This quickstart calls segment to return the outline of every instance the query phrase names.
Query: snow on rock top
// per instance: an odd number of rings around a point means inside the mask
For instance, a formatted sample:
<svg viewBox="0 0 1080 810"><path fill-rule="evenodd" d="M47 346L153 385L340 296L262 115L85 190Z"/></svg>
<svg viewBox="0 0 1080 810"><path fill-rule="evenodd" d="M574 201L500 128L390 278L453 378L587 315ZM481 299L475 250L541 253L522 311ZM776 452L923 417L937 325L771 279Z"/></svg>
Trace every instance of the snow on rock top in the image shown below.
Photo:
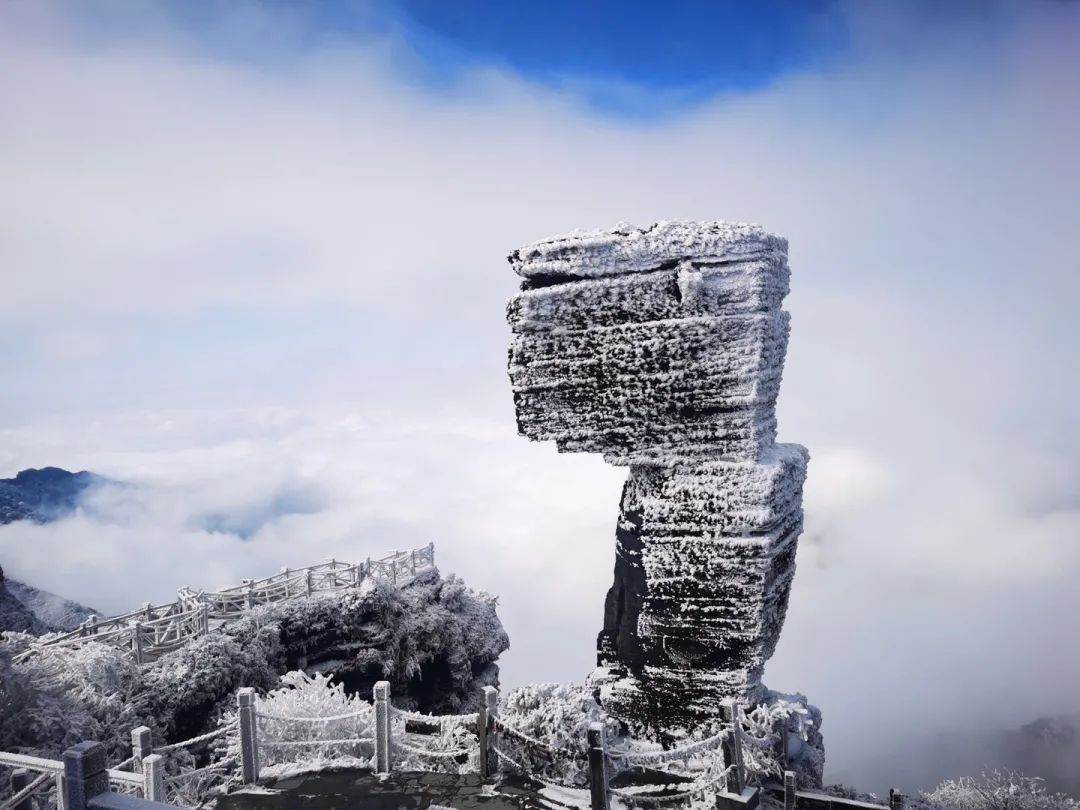
<svg viewBox="0 0 1080 810"><path fill-rule="evenodd" d="M759 258L778 258L786 256L787 240L750 223L663 221L644 228L621 224L609 230L580 231L526 245L513 252L508 258L515 272L527 279L563 279L604 277L651 271L685 259L707 259L718 262Z"/></svg>

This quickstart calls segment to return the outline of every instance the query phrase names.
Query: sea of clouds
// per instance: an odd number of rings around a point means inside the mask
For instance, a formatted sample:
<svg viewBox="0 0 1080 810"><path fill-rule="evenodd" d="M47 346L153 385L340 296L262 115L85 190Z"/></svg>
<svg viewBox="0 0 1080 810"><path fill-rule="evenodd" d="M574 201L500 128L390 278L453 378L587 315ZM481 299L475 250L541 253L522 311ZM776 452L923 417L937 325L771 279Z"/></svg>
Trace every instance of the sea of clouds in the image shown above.
<svg viewBox="0 0 1080 810"><path fill-rule="evenodd" d="M791 240L793 330L779 409L781 438L811 448L805 527L785 634L765 677L772 688L803 691L824 710L828 777L874 789L924 786L956 769L979 770L925 746L938 729L1011 727L1048 712L1077 711L1080 648L1070 642L1080 559L1080 454L1075 216L1080 207L1080 91L1075 81L1080 5L990 3L976 21L937 21L931 37L919 11L886 15L879 4L847 6L854 46L847 58L749 94L723 96L665 120L621 121L503 69L475 69L435 88L415 80L416 54L392 32L351 40L322 37L295 49L289 33L302 19L240 2L221 11L214 42L245 44L242 57L225 47L206 48L152 3L131 31L102 28L64 4L16 3L0 7L0 172L7 192L0 195L0 477L34 465L87 469L131 485L97 491L81 514L55 524L0 527L0 560L9 575L110 612L169 597L179 585L212 587L331 557L358 559L435 540L440 567L496 594L513 645L503 662L504 684L581 679L589 672L613 560L613 532L623 471L516 437L507 377L504 304L517 285L504 256L521 243L573 229L670 218L756 220Z"/></svg>

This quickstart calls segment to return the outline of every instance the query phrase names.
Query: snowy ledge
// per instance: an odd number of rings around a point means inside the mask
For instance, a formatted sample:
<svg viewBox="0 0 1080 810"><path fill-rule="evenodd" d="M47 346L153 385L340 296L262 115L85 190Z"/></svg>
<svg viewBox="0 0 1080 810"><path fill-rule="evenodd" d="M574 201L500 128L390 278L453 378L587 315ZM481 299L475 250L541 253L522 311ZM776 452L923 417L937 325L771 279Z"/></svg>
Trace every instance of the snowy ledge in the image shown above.
<svg viewBox="0 0 1080 810"><path fill-rule="evenodd" d="M526 245L514 251L508 258L515 272L529 280L549 279L557 281L618 275L656 270L670 263L689 258L708 259L714 261L741 261L771 257L783 261L786 257L788 242L783 237L767 232L758 225L749 223L663 221L645 228L622 224L608 230L580 231Z"/></svg>

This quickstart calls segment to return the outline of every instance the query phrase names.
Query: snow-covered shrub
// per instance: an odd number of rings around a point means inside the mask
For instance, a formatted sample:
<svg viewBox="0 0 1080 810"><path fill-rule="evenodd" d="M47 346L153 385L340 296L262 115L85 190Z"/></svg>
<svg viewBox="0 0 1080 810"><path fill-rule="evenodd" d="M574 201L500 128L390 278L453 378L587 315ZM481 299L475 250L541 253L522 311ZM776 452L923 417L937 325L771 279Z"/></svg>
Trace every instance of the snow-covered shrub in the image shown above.
<svg viewBox="0 0 1080 810"><path fill-rule="evenodd" d="M300 767L345 760L367 764L373 753L374 727L374 710L370 703L345 693L343 685L332 683L329 676L316 674L312 677L296 670L280 677L281 687L272 690L257 701L257 721L261 762L267 766L282 765Z"/></svg>
<svg viewBox="0 0 1080 810"><path fill-rule="evenodd" d="M24 719L23 711L31 698L32 690L23 670L12 665L12 655L20 651L19 646L12 644L0 644L0 750L11 750L20 749L25 746L25 734L23 730ZM20 634L7 634L9 638Z"/></svg>
<svg viewBox="0 0 1080 810"><path fill-rule="evenodd" d="M215 796L223 794L230 786L239 784L241 780L236 768L230 771L226 769L194 772L192 766L179 771L174 775L167 777L170 781L166 785L166 803L185 808L194 808L202 806Z"/></svg>
<svg viewBox="0 0 1080 810"><path fill-rule="evenodd" d="M479 749L476 731L477 723L476 716L435 718L423 725L436 727L436 733L414 733L404 717L397 715L392 717L392 745L395 769L410 771L439 771L453 773L475 773L478 769Z"/></svg>
<svg viewBox="0 0 1080 810"><path fill-rule="evenodd" d="M770 777L782 778L789 765L782 761L783 740L781 734L796 735L804 743L808 739L807 730L811 725L810 713L804 702L773 696L770 701L759 704L743 713L742 720L743 758L747 773L752 780L757 781Z"/></svg>
<svg viewBox="0 0 1080 810"><path fill-rule="evenodd" d="M132 704L132 697L138 683L138 668L124 652L103 644L89 643L77 649L47 649L20 664L8 665L3 673L4 689L12 702L9 711L3 711L4 699L0 699L0 744L4 750L19 750L56 758L69 746L84 740L101 740L110 750L110 756L120 759L126 758L130 743L130 729L141 724L142 720Z"/></svg>
<svg viewBox="0 0 1080 810"><path fill-rule="evenodd" d="M795 771L800 785L810 788L821 788L824 768L824 750L821 729L822 716L819 709L809 703L805 695L797 693L789 694L768 690L762 703L743 711L743 745L744 761L751 781L757 783L769 778L779 778L785 770ZM782 759L784 732L787 738L789 760L783 764Z"/></svg>
<svg viewBox="0 0 1080 810"><path fill-rule="evenodd" d="M499 718L505 725L540 743L535 745L508 732L500 732L498 744L514 762L520 765L528 772L547 780L583 787L588 785L587 730L592 722L604 722L607 736L613 737L619 733L619 723L604 714L589 689L582 685L545 683L530 685L512 690L500 701Z"/></svg>
<svg viewBox="0 0 1080 810"><path fill-rule="evenodd" d="M958 810L1080 810L1080 802L1063 794L1052 794L1047 792L1043 780L1025 776L1014 772L995 769L978 779L967 777L943 782L923 797L930 807L954 808Z"/></svg>

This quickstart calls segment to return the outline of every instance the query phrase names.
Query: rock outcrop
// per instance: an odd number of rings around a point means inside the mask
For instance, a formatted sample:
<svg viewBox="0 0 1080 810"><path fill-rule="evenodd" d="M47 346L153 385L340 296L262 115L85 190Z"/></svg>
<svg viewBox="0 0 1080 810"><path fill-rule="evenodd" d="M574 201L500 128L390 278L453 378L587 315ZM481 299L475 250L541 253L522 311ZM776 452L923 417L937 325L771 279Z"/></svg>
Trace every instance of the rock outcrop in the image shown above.
<svg viewBox="0 0 1080 810"><path fill-rule="evenodd" d="M40 635L49 632L73 630L81 623L92 616L101 616L98 612L52 593L32 587L6 577L2 568L0 568L0 633L7 631Z"/></svg>
<svg viewBox="0 0 1080 810"><path fill-rule="evenodd" d="M26 584L9 578L5 583L8 593L24 605L44 626L44 632L66 632L74 630L89 618L103 616L99 611L59 595ZM0 629L18 629L5 627L0 622Z"/></svg>
<svg viewBox="0 0 1080 810"><path fill-rule="evenodd" d="M789 331L788 314L779 308L790 283L785 240L751 224L663 222L644 229L623 226L607 232L580 233L524 246L508 258L523 280L521 291L507 306L514 336L508 361L520 433L534 440L554 440L561 451L600 452L609 463L630 467L617 524L615 578L607 597L594 679L605 710L640 732L668 739L718 716L720 700L730 697L753 703L765 699L761 670L775 648L784 618L802 523L801 499L808 454L800 445L777 445L775 409Z"/></svg>
<svg viewBox="0 0 1080 810"><path fill-rule="evenodd" d="M40 635L51 629L29 608L15 595L11 593L9 586L12 582L6 579L0 567L0 634L7 631Z"/></svg>
<svg viewBox="0 0 1080 810"><path fill-rule="evenodd" d="M82 739L99 739L113 747L110 758L123 759L131 727L150 725L157 739L172 743L214 729L221 715L234 707L236 690L247 685L266 691L279 685L281 675L299 669L333 675L350 690L369 697L374 681L389 680L395 704L408 709L437 714L475 711L482 699L482 686L498 684L498 658L510 645L498 615L494 596L467 588L460 579L430 571L402 589L383 582L259 606L145 666L138 666L124 650L103 644L49 648L13 666L10 660L26 650L33 638L16 633L0 634L0 750L18 750L52 758ZM4 702L6 695L18 696L13 706Z"/></svg>

